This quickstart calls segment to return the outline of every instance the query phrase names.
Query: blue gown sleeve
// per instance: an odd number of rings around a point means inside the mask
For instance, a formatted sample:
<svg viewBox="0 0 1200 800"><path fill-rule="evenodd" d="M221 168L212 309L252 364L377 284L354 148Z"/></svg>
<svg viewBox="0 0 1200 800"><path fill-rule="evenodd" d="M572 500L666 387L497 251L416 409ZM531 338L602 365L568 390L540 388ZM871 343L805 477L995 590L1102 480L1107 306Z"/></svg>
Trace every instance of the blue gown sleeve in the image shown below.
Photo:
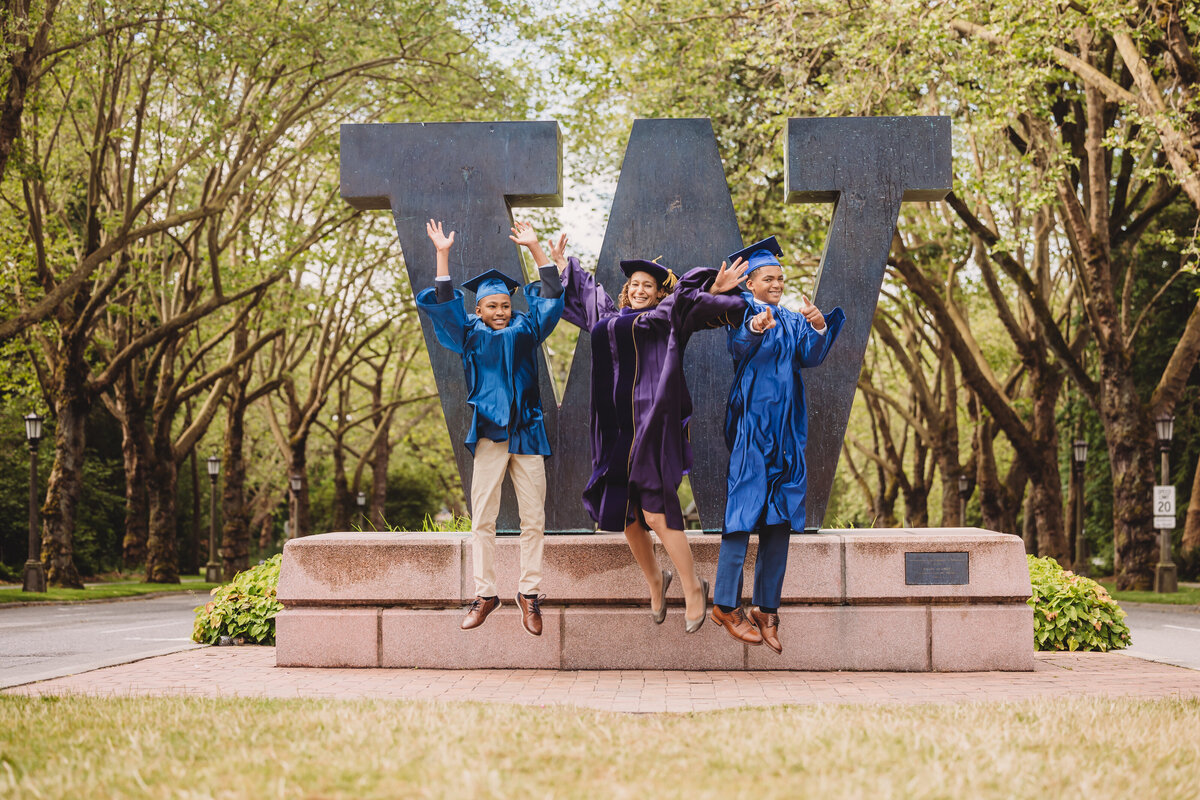
<svg viewBox="0 0 1200 800"><path fill-rule="evenodd" d="M436 337L441 344L453 352L462 355L466 344L466 340L472 324L463 307L463 291L454 288L452 301L441 303L437 302L435 289L431 287L423 290L416 297L417 308L430 316Z"/></svg>
<svg viewBox="0 0 1200 800"><path fill-rule="evenodd" d="M564 300L561 294L553 299L541 296L542 282L535 282L522 287L530 309L527 318L538 343L543 342L550 334L563 315L564 307Z"/></svg>
<svg viewBox="0 0 1200 800"><path fill-rule="evenodd" d="M818 334L809 323L805 325L796 349L798 365L807 368L818 366L822 363L845 321L844 311L839 307L835 307L829 314L825 315L827 329L824 334Z"/></svg>
<svg viewBox="0 0 1200 800"><path fill-rule="evenodd" d="M757 350L763 341L766 334L758 334L751 331L749 325L753 315L747 312L744 322L739 326L730 326L728 330L727 345L730 354L737 362L747 358Z"/></svg>

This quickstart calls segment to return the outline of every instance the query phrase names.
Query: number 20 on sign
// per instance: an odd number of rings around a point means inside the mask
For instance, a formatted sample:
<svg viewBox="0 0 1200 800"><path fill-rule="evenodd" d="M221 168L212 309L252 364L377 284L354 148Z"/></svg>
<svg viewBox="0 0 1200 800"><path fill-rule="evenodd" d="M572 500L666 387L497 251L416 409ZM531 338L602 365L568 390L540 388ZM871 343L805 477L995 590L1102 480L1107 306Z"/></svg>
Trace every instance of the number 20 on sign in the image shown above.
<svg viewBox="0 0 1200 800"><path fill-rule="evenodd" d="M1154 525L1155 529L1174 529L1176 522L1176 490L1174 486L1154 486L1153 491L1153 503Z"/></svg>

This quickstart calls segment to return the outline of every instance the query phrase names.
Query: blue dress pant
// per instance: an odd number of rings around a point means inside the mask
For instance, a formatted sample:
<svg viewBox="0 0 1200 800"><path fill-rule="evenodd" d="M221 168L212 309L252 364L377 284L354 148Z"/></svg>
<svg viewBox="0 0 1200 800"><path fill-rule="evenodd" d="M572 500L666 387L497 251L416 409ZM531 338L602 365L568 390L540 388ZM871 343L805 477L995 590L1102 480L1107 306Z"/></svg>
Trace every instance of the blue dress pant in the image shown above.
<svg viewBox="0 0 1200 800"><path fill-rule="evenodd" d="M753 592L753 604L762 607L776 608L780 605L782 586L787 564L788 548L791 531L787 524L760 527L758 535L758 543ZM743 570L750 534L746 532L723 534L720 548L713 602L718 605L735 608L741 604L743 583Z"/></svg>

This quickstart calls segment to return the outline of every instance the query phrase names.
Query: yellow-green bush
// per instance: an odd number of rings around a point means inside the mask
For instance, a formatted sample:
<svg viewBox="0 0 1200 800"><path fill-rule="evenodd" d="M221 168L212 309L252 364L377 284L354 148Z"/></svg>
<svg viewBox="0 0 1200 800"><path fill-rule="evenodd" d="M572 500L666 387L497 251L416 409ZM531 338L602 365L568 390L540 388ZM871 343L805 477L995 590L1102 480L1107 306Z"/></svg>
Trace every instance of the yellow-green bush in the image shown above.
<svg viewBox="0 0 1200 800"><path fill-rule="evenodd" d="M273 644L275 639L275 615L283 608L276 598L280 571L281 555L276 555L266 561L248 570L238 573L231 582L212 589L213 600L196 609L196 619L192 638L195 642L214 644L223 636L244 639L246 643Z"/></svg>
<svg viewBox="0 0 1200 800"><path fill-rule="evenodd" d="M1035 612L1035 645L1038 650L1101 651L1124 648L1130 643L1130 631L1124 620L1126 614L1101 585L1090 579L1065 570L1053 559L1027 556L1033 592L1028 602Z"/></svg>

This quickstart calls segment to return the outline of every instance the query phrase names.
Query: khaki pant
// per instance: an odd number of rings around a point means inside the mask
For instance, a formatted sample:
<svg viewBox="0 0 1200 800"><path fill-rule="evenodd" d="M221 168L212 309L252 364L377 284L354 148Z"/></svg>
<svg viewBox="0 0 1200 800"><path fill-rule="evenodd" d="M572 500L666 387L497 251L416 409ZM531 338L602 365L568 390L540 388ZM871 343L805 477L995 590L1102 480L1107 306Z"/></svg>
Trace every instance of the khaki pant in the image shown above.
<svg viewBox="0 0 1200 800"><path fill-rule="evenodd" d="M517 590L524 594L533 594L538 591L542 574L546 485L543 456L508 453L508 443L482 439L476 443L471 490L472 531L472 551L476 596L497 596L494 560L496 521L500 507L503 481L506 473L511 476L517 499L521 526L520 545L520 559L521 575Z"/></svg>

